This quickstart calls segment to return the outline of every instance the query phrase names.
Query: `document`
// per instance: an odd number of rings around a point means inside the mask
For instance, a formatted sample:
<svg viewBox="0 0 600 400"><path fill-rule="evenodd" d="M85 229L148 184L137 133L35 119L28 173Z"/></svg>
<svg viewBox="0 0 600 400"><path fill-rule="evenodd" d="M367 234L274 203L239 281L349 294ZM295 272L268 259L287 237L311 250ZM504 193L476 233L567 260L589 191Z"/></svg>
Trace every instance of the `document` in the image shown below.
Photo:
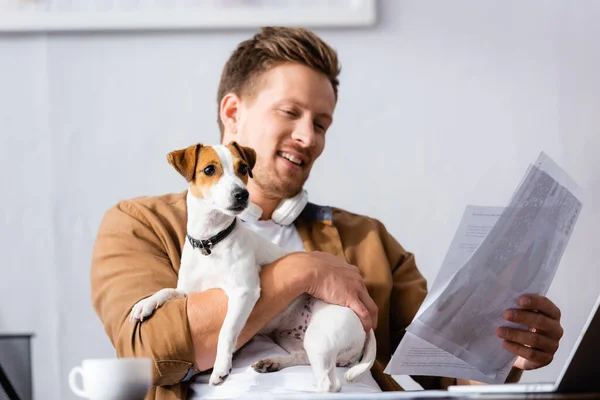
<svg viewBox="0 0 600 400"><path fill-rule="evenodd" d="M476 380L489 383L503 383L517 357L503 348L495 332L498 326L526 327L503 320L504 309L518 308L518 296L527 293L546 294L554 276L582 207L582 191L571 178L545 154L541 153L536 162L530 167L505 208L468 206L465 210L461 222L431 289L386 369L386 373L396 375L422 375L443 376Z"/></svg>

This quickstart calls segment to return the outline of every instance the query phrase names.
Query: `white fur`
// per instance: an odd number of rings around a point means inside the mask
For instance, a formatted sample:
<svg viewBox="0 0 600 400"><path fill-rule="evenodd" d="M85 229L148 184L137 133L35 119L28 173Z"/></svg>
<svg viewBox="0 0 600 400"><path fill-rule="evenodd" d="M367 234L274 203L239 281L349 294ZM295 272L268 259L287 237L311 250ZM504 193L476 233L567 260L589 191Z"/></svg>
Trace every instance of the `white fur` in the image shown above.
<svg viewBox="0 0 600 400"><path fill-rule="evenodd" d="M260 372L267 372L281 369L290 366L311 364L316 381L317 391L326 392L335 392L340 391L342 385L335 373L336 366L351 367L345 374L345 379L350 382L356 381L373 366L376 355L376 342L372 329L367 336L359 319L352 310L346 307L330 304L305 294L296 300L280 315L271 321L261 332L266 333L272 333L277 344L290 353L290 357L285 359L271 358L261 360L253 365L254 369ZM305 332L300 339L302 345L298 346L294 340L287 335L288 330L302 326L306 319L305 304L311 304L312 315ZM269 369L264 365L273 365Z"/></svg>
<svg viewBox="0 0 600 400"><path fill-rule="evenodd" d="M220 288L228 295L228 310L219 334L215 364L209 382L214 385L221 383L228 375L232 366L232 357L238 337L260 295L259 268L286 255L286 251L245 227L242 223L237 223L233 231L212 249L212 254L205 256L186 240L183 250L177 289L163 289L137 303L131 311L131 320L142 320L167 301L174 298L182 298L192 293L205 291L212 288ZM376 349L375 338L372 330L366 335L359 319L353 311L347 308L329 304L304 294L294 301L286 311L271 321L261 332L273 334L276 342L291 354L287 357L260 360L252 366L259 372L269 372L296 365L311 364L315 377L318 391L339 391L342 385L335 373L336 364L342 366L355 366L347 371L345 378L352 382L370 369L374 362ZM234 172L231 152L224 146L215 146L224 174L203 199L195 198L188 190L187 201L188 216L187 231L195 239L206 239L227 228L236 214L227 209L232 205L232 192L245 185Z"/></svg>

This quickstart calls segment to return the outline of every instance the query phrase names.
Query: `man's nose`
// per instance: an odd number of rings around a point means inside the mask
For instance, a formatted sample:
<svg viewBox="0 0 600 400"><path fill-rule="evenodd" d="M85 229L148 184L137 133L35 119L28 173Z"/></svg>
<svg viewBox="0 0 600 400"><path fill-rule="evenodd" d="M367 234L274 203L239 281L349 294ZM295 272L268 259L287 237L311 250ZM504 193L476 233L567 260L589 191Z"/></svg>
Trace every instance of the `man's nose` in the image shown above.
<svg viewBox="0 0 600 400"><path fill-rule="evenodd" d="M310 147L314 146L315 142L315 135L314 128L312 124L302 123L304 124L299 124L292 134L292 138L296 141L301 143L303 147Z"/></svg>

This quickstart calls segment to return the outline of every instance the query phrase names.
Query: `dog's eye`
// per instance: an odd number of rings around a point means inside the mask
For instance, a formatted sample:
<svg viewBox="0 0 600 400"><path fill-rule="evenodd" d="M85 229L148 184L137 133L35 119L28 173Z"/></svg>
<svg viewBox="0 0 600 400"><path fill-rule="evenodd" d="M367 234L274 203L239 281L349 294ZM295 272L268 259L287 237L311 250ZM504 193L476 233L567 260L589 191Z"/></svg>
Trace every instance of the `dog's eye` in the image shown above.
<svg viewBox="0 0 600 400"><path fill-rule="evenodd" d="M243 175L246 175L248 172L248 166L245 164L240 164L240 166L238 168L239 173Z"/></svg>
<svg viewBox="0 0 600 400"><path fill-rule="evenodd" d="M212 165L208 165L210 166L205 167L203 171L205 175L210 176L214 174L215 172L216 171L214 166Z"/></svg>

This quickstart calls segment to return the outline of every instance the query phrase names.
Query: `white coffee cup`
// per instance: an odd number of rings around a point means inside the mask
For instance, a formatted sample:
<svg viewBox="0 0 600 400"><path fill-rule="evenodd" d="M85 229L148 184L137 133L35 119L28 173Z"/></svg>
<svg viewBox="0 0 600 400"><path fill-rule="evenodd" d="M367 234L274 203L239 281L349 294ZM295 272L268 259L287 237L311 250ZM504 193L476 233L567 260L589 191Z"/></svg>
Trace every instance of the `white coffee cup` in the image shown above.
<svg viewBox="0 0 600 400"><path fill-rule="evenodd" d="M152 382L152 366L150 358L115 358L113 359L89 359L83 360L82 365L74 367L69 374L69 384L72 391L77 395L92 400L144 400ZM77 375L81 375L83 383L82 389L77 384Z"/></svg>

